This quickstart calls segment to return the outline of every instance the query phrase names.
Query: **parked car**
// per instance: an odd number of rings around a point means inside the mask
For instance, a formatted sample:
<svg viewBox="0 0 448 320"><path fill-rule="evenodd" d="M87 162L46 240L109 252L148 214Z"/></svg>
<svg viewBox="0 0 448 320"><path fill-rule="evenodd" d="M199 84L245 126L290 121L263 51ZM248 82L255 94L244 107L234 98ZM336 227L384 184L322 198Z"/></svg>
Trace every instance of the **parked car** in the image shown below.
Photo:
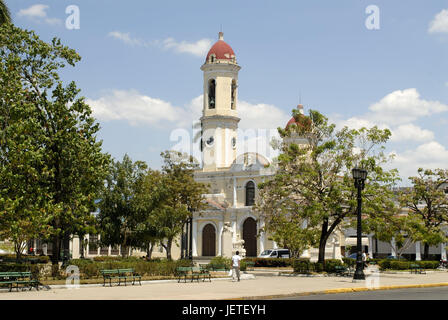
<svg viewBox="0 0 448 320"><path fill-rule="evenodd" d="M290 258L290 253L289 249L267 249L269 250L265 250L257 257L262 258Z"/></svg>
<svg viewBox="0 0 448 320"><path fill-rule="evenodd" d="M346 258L357 259L357 253L353 253L351 254Z"/></svg>

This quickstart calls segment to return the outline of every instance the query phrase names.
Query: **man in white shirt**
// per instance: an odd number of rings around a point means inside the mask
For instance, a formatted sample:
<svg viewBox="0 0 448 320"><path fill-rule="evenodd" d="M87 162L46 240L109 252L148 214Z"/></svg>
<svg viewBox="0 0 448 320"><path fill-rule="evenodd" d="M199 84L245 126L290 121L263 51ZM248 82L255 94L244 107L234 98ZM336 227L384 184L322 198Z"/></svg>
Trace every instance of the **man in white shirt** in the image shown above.
<svg viewBox="0 0 448 320"><path fill-rule="evenodd" d="M239 255L239 251L236 251L236 253L232 258L232 270L233 268L232 277L234 282L235 280L235 275L237 278L239 282L240 280L240 260L242 259Z"/></svg>

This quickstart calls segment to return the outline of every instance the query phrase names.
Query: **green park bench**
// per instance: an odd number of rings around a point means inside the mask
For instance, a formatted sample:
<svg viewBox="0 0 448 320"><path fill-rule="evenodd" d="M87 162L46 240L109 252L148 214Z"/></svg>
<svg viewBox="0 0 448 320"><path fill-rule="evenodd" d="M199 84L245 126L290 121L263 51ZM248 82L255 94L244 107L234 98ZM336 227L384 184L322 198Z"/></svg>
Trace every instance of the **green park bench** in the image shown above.
<svg viewBox="0 0 448 320"><path fill-rule="evenodd" d="M0 272L0 285L8 285L10 293L15 284L17 292L20 284L24 287L28 286L30 291L33 287L39 290L39 285L40 283L38 279L34 279L31 272Z"/></svg>
<svg viewBox="0 0 448 320"><path fill-rule="evenodd" d="M213 271L224 271L226 272L230 270L225 264L219 264L217 265L212 265L211 268Z"/></svg>
<svg viewBox="0 0 448 320"><path fill-rule="evenodd" d="M205 264L200 264L199 266L201 274L203 278L203 282L208 276L208 278L211 283L211 276L210 271L207 265Z"/></svg>
<svg viewBox="0 0 448 320"><path fill-rule="evenodd" d="M410 272L413 273L418 274L416 273L420 274L424 274L426 273L422 267L420 265L416 264L410 264Z"/></svg>
<svg viewBox="0 0 448 320"><path fill-rule="evenodd" d="M186 284L186 280L189 275L191 271L191 267L177 267L176 270L176 275L178 279L178 283L180 282L183 277Z"/></svg>
<svg viewBox="0 0 448 320"><path fill-rule="evenodd" d="M112 286L112 282L113 278L118 280L118 285L120 286L123 279L126 287L127 283L127 279L132 280L132 285L134 285L137 279L137 281L139 281L140 286L141 284L141 276L135 272L133 268L130 268L126 269L106 269L100 270L101 275L102 273L103 279L103 286L105 286L106 281L109 281L110 286Z"/></svg>
<svg viewBox="0 0 448 320"><path fill-rule="evenodd" d="M350 269L344 266L335 266L335 272L337 276L349 276L350 274Z"/></svg>

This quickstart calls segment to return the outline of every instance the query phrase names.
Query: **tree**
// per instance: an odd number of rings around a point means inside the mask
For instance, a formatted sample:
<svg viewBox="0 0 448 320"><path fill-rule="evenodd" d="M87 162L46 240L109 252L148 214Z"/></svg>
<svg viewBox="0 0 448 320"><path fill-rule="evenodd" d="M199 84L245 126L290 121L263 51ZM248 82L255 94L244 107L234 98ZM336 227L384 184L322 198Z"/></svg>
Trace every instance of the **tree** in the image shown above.
<svg viewBox="0 0 448 320"><path fill-rule="evenodd" d="M365 215L377 216L390 214L393 207L391 187L398 178L396 170L384 171L381 166L389 160L383 153L383 145L391 135L389 130L381 130L376 127L351 130L346 127L336 131L335 124L328 124L328 119L317 111L309 110L309 116L304 116L297 110L292 110L296 123L284 129L279 128L279 132L284 141L281 145L281 153L278 158L278 169L274 178L260 185L261 190L258 210L263 213L269 229L279 236L288 233L281 228L286 227L295 232L295 238L301 238L309 247L318 244L319 250L318 262L324 263L326 243L332 233L339 227L350 222L356 215L356 192L350 170L356 165L364 167L369 173L364 195L363 211ZM271 222L280 219L274 215L280 215L282 220L290 223L277 226ZM291 229L290 225L301 225Z"/></svg>
<svg viewBox="0 0 448 320"><path fill-rule="evenodd" d="M398 212L394 215L386 218L376 219L371 219L362 227L367 232L372 233L376 239L389 244L391 251L395 251L398 258L400 259L405 250L407 250L415 241L419 241L419 231L424 227L419 220L406 214L399 214ZM396 211L400 210L398 207Z"/></svg>
<svg viewBox="0 0 448 320"><path fill-rule="evenodd" d="M0 0L0 25L7 23L11 23L12 21L9 9L6 4L4 0Z"/></svg>
<svg viewBox="0 0 448 320"><path fill-rule="evenodd" d="M147 259L151 259L153 250L156 244L163 240L163 232L158 228L156 210L161 206L166 194L166 190L162 173L156 170L148 170L142 180L138 191L135 195L135 208L137 211L137 218L138 222L135 229L138 245L146 251L147 255Z"/></svg>
<svg viewBox="0 0 448 320"><path fill-rule="evenodd" d="M192 217L192 212L197 211L203 208L204 204L201 196L207 192L207 186L194 180L194 170L198 168L198 164L194 161L193 157L174 151L166 151L161 153L164 163L162 169L162 173L163 177L162 182L163 190L161 190L162 200L154 210L154 214L158 229L166 242L160 242L166 251L168 259L171 259L171 248L174 240L182 231L184 225L188 218Z"/></svg>
<svg viewBox="0 0 448 320"><path fill-rule="evenodd" d="M94 222L91 212L98 191L104 180L109 159L107 154L102 153L101 144L96 137L99 127L91 115L92 111L82 97L77 97L80 91L73 81L64 87L57 72L67 64L74 66L80 58L76 51L62 45L60 40L55 37L50 44L43 41L33 32L20 29L10 24L5 24L0 27L0 80L2 89L0 95L2 123L2 181L2 212L13 216L22 214L27 216L33 223L35 230L26 233L52 238L53 247L52 263L57 263L60 259L62 242L64 242L64 256L68 257L68 244L70 235L84 232ZM12 231L12 219L6 219L1 229ZM26 230L24 226L15 228L17 233ZM22 183L16 183L23 178Z"/></svg>
<svg viewBox="0 0 448 320"><path fill-rule="evenodd" d="M416 238L424 244L424 259L429 259L429 246L436 245L447 241L447 237L445 233L442 229L443 224L448 222L448 198L444 191L441 187L448 182L448 170L438 169L434 170L418 168L418 176L409 177L413 186L401 193L400 200L401 205L409 210L409 216L419 220L424 228L420 228L419 232L416 234Z"/></svg>
<svg viewBox="0 0 448 320"><path fill-rule="evenodd" d="M122 161L114 161L111 165L105 185L100 195L100 200L98 204L99 210L98 219L102 245L121 245L122 249L122 255L126 257L129 247L135 247L138 245L137 228L140 218L138 208L142 206L138 203L140 199L142 181L146 175L147 167L146 163L139 161L133 162L129 156L125 155Z"/></svg>

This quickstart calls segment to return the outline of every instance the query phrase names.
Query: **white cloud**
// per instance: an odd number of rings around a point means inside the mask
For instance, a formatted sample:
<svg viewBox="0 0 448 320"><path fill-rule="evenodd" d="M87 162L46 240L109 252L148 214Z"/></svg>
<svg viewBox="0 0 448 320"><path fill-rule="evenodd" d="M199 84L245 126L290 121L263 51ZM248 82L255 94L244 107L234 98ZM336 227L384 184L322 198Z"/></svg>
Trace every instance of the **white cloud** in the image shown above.
<svg viewBox="0 0 448 320"><path fill-rule="evenodd" d="M421 142L430 141L434 139L434 134L432 131L420 128L420 127L413 124L403 124L392 130L391 141L395 142L408 140L413 141Z"/></svg>
<svg viewBox="0 0 448 320"><path fill-rule="evenodd" d="M133 37L128 33L117 31L109 32L108 35L123 42L128 45L135 46L147 47L152 46L158 47L165 50L172 50L177 53L185 53L200 57L204 57L210 48L212 44L212 40L207 38L201 39L195 42L180 41L179 42L172 38L167 38L163 40L159 40L147 41Z"/></svg>
<svg viewBox="0 0 448 320"><path fill-rule="evenodd" d="M243 129L275 129L279 127L285 127L287 123L291 116L284 112L284 111L273 105L260 103L256 104L252 104L248 102L244 101L239 101L237 105L238 114L241 119L239 127Z"/></svg>
<svg viewBox="0 0 448 320"><path fill-rule="evenodd" d="M177 42L172 38L168 38L163 41L163 47L166 49L172 49L176 52L181 53L188 53L200 57L205 57L205 56L212 45L212 39L201 39L195 42L189 42L185 41Z"/></svg>
<svg viewBox="0 0 448 320"><path fill-rule="evenodd" d="M118 120L123 120L128 122L134 126L143 125L147 124L164 126L168 124L177 124L181 126L186 124L185 120L188 119L188 114L185 109L174 106L169 102L143 95L135 90L113 90L98 99L87 99L87 103L91 106L95 117L103 121Z"/></svg>
<svg viewBox="0 0 448 320"><path fill-rule="evenodd" d="M387 95L378 102L369 107L371 114L367 115L372 121L395 125L407 123L414 121L421 117L448 111L448 105L443 104L438 101L429 101L420 98L420 95L414 87L409 89L395 91Z"/></svg>
<svg viewBox="0 0 448 320"><path fill-rule="evenodd" d="M419 167L430 169L446 168L448 161L448 151L446 147L435 141L431 141L420 145L414 149L409 149L401 153L395 151L391 153L396 155L395 159L387 166L390 168L398 168L404 184L408 184L407 178L410 176L415 176Z"/></svg>
<svg viewBox="0 0 448 320"><path fill-rule="evenodd" d="M443 9L442 11L438 13L430 23L430 26L428 32L431 33L448 33L448 9Z"/></svg>
<svg viewBox="0 0 448 320"><path fill-rule="evenodd" d="M145 42L141 40L136 38L132 38L130 35L130 33L125 33L117 31L112 31L114 32L111 32L107 35L109 36L122 41L126 44L133 46L135 45L138 46L146 46L146 44Z"/></svg>
<svg viewBox="0 0 448 320"><path fill-rule="evenodd" d="M62 20L57 18L51 18L47 16L47 12L45 11L50 7L47 5L41 4L37 4L25 9L21 9L18 13L18 16L27 18L37 22L43 22L52 25L62 24Z"/></svg>

